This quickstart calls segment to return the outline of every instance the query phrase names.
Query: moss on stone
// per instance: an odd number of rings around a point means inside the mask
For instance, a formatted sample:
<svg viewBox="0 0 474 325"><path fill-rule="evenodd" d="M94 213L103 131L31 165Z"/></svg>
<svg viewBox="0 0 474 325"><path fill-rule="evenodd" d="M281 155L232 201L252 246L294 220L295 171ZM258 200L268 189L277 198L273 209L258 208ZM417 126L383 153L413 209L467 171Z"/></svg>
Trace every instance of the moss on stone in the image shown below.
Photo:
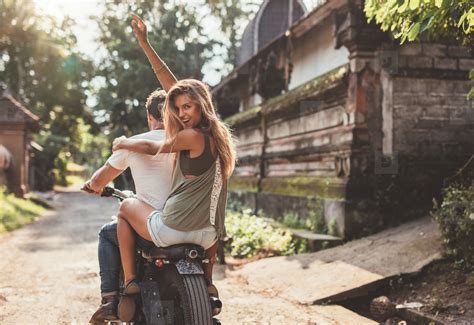
<svg viewBox="0 0 474 325"><path fill-rule="evenodd" d="M345 197L345 185L342 179L336 178L327 178L312 176L298 176L296 177L276 177L266 178L262 180L262 192L296 196L311 197L319 198L344 199Z"/></svg>
<svg viewBox="0 0 474 325"><path fill-rule="evenodd" d="M226 119L225 120L226 123L232 126L238 125L251 120L258 117L258 115L261 110L261 106L256 106L249 109L231 116Z"/></svg>
<svg viewBox="0 0 474 325"><path fill-rule="evenodd" d="M286 108L293 103L298 102L315 93L326 90L329 86L341 80L347 72L347 65L345 65L340 67L336 68L321 76L319 76L296 88L282 95L270 99L262 105L262 113L266 115Z"/></svg>
<svg viewBox="0 0 474 325"><path fill-rule="evenodd" d="M231 116L226 119L225 122L232 126L238 125L251 120L257 118L259 113L261 112L266 115L286 108L292 104L298 102L311 95L319 91L323 91L329 87L329 86L338 82L345 76L348 70L347 65L346 65L336 68L321 76L319 76L296 88L286 93L270 99L261 105L250 108L244 111Z"/></svg>
<svg viewBox="0 0 474 325"><path fill-rule="evenodd" d="M232 176L229 182L229 189L233 191L242 191L254 193L258 191L258 178L256 177L246 177Z"/></svg>

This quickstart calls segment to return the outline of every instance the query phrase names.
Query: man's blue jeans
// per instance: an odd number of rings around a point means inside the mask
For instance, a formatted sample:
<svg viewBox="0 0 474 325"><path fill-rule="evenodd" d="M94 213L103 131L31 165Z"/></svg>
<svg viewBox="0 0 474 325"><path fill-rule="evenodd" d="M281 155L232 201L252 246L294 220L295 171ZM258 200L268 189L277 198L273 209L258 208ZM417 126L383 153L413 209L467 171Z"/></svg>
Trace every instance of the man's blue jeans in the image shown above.
<svg viewBox="0 0 474 325"><path fill-rule="evenodd" d="M115 220L104 225L99 232L98 258L99 262L101 286L101 292L102 296L112 294L117 294L119 291L120 283L119 283L121 267L120 255L117 232L117 221ZM136 242L137 248L142 249L154 246L153 242L148 241L137 235L136 236Z"/></svg>

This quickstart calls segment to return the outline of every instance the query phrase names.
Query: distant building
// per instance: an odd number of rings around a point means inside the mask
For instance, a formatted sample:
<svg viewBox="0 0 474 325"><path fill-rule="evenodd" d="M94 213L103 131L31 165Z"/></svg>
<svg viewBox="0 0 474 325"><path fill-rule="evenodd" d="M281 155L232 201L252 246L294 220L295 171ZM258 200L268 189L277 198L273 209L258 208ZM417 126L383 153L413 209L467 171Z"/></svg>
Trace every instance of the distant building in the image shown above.
<svg viewBox="0 0 474 325"><path fill-rule="evenodd" d="M21 197L29 191L29 169L30 165L31 133L39 131L39 118L12 97L8 95L0 94L0 185L7 185L7 188L16 195Z"/></svg>
<svg viewBox="0 0 474 325"><path fill-rule="evenodd" d="M474 151L474 112L466 96L472 85L467 72L474 67L473 49L455 45L420 42L401 45L376 25L368 23L363 11L364 1L332 0L322 1L313 11L306 13L299 1L271 1L267 0L245 30L238 62L235 69L213 89L219 112L233 128L237 138L239 163L230 182L231 197L276 218L282 218L286 212L295 212L304 219L321 213L329 227L343 237L357 236L427 211L431 206L433 197L439 195L444 177L453 174ZM278 23L288 26L291 21L290 28L281 28Z"/></svg>

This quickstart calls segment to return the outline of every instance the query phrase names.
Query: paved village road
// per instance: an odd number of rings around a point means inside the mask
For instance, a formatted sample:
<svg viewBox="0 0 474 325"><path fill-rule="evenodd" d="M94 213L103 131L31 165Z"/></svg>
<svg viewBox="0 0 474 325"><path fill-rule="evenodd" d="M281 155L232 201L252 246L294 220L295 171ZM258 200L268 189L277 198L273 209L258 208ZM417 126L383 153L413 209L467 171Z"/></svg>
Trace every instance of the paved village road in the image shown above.
<svg viewBox="0 0 474 325"><path fill-rule="evenodd" d="M108 221L118 206L116 200L101 198L78 192L63 192L56 195L54 199L55 210L49 212L39 220L11 233L0 236L0 324L86 324L90 316L99 304L99 286L97 252L97 233L101 225ZM258 293L251 290L243 279L222 267L216 269L215 279L224 303L224 309L219 318L225 324L321 324L311 307L295 304L278 297L272 290Z"/></svg>

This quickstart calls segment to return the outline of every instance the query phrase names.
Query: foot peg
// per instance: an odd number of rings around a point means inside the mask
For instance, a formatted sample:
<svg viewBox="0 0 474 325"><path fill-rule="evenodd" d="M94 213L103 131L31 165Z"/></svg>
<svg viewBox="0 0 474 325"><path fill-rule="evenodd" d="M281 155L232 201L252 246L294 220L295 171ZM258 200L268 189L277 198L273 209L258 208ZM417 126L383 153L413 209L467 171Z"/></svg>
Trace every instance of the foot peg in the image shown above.
<svg viewBox="0 0 474 325"><path fill-rule="evenodd" d="M218 315L221 311L222 307L222 302L217 297L211 296L210 298L212 313L213 317L214 316ZM219 323L220 325L220 322Z"/></svg>

